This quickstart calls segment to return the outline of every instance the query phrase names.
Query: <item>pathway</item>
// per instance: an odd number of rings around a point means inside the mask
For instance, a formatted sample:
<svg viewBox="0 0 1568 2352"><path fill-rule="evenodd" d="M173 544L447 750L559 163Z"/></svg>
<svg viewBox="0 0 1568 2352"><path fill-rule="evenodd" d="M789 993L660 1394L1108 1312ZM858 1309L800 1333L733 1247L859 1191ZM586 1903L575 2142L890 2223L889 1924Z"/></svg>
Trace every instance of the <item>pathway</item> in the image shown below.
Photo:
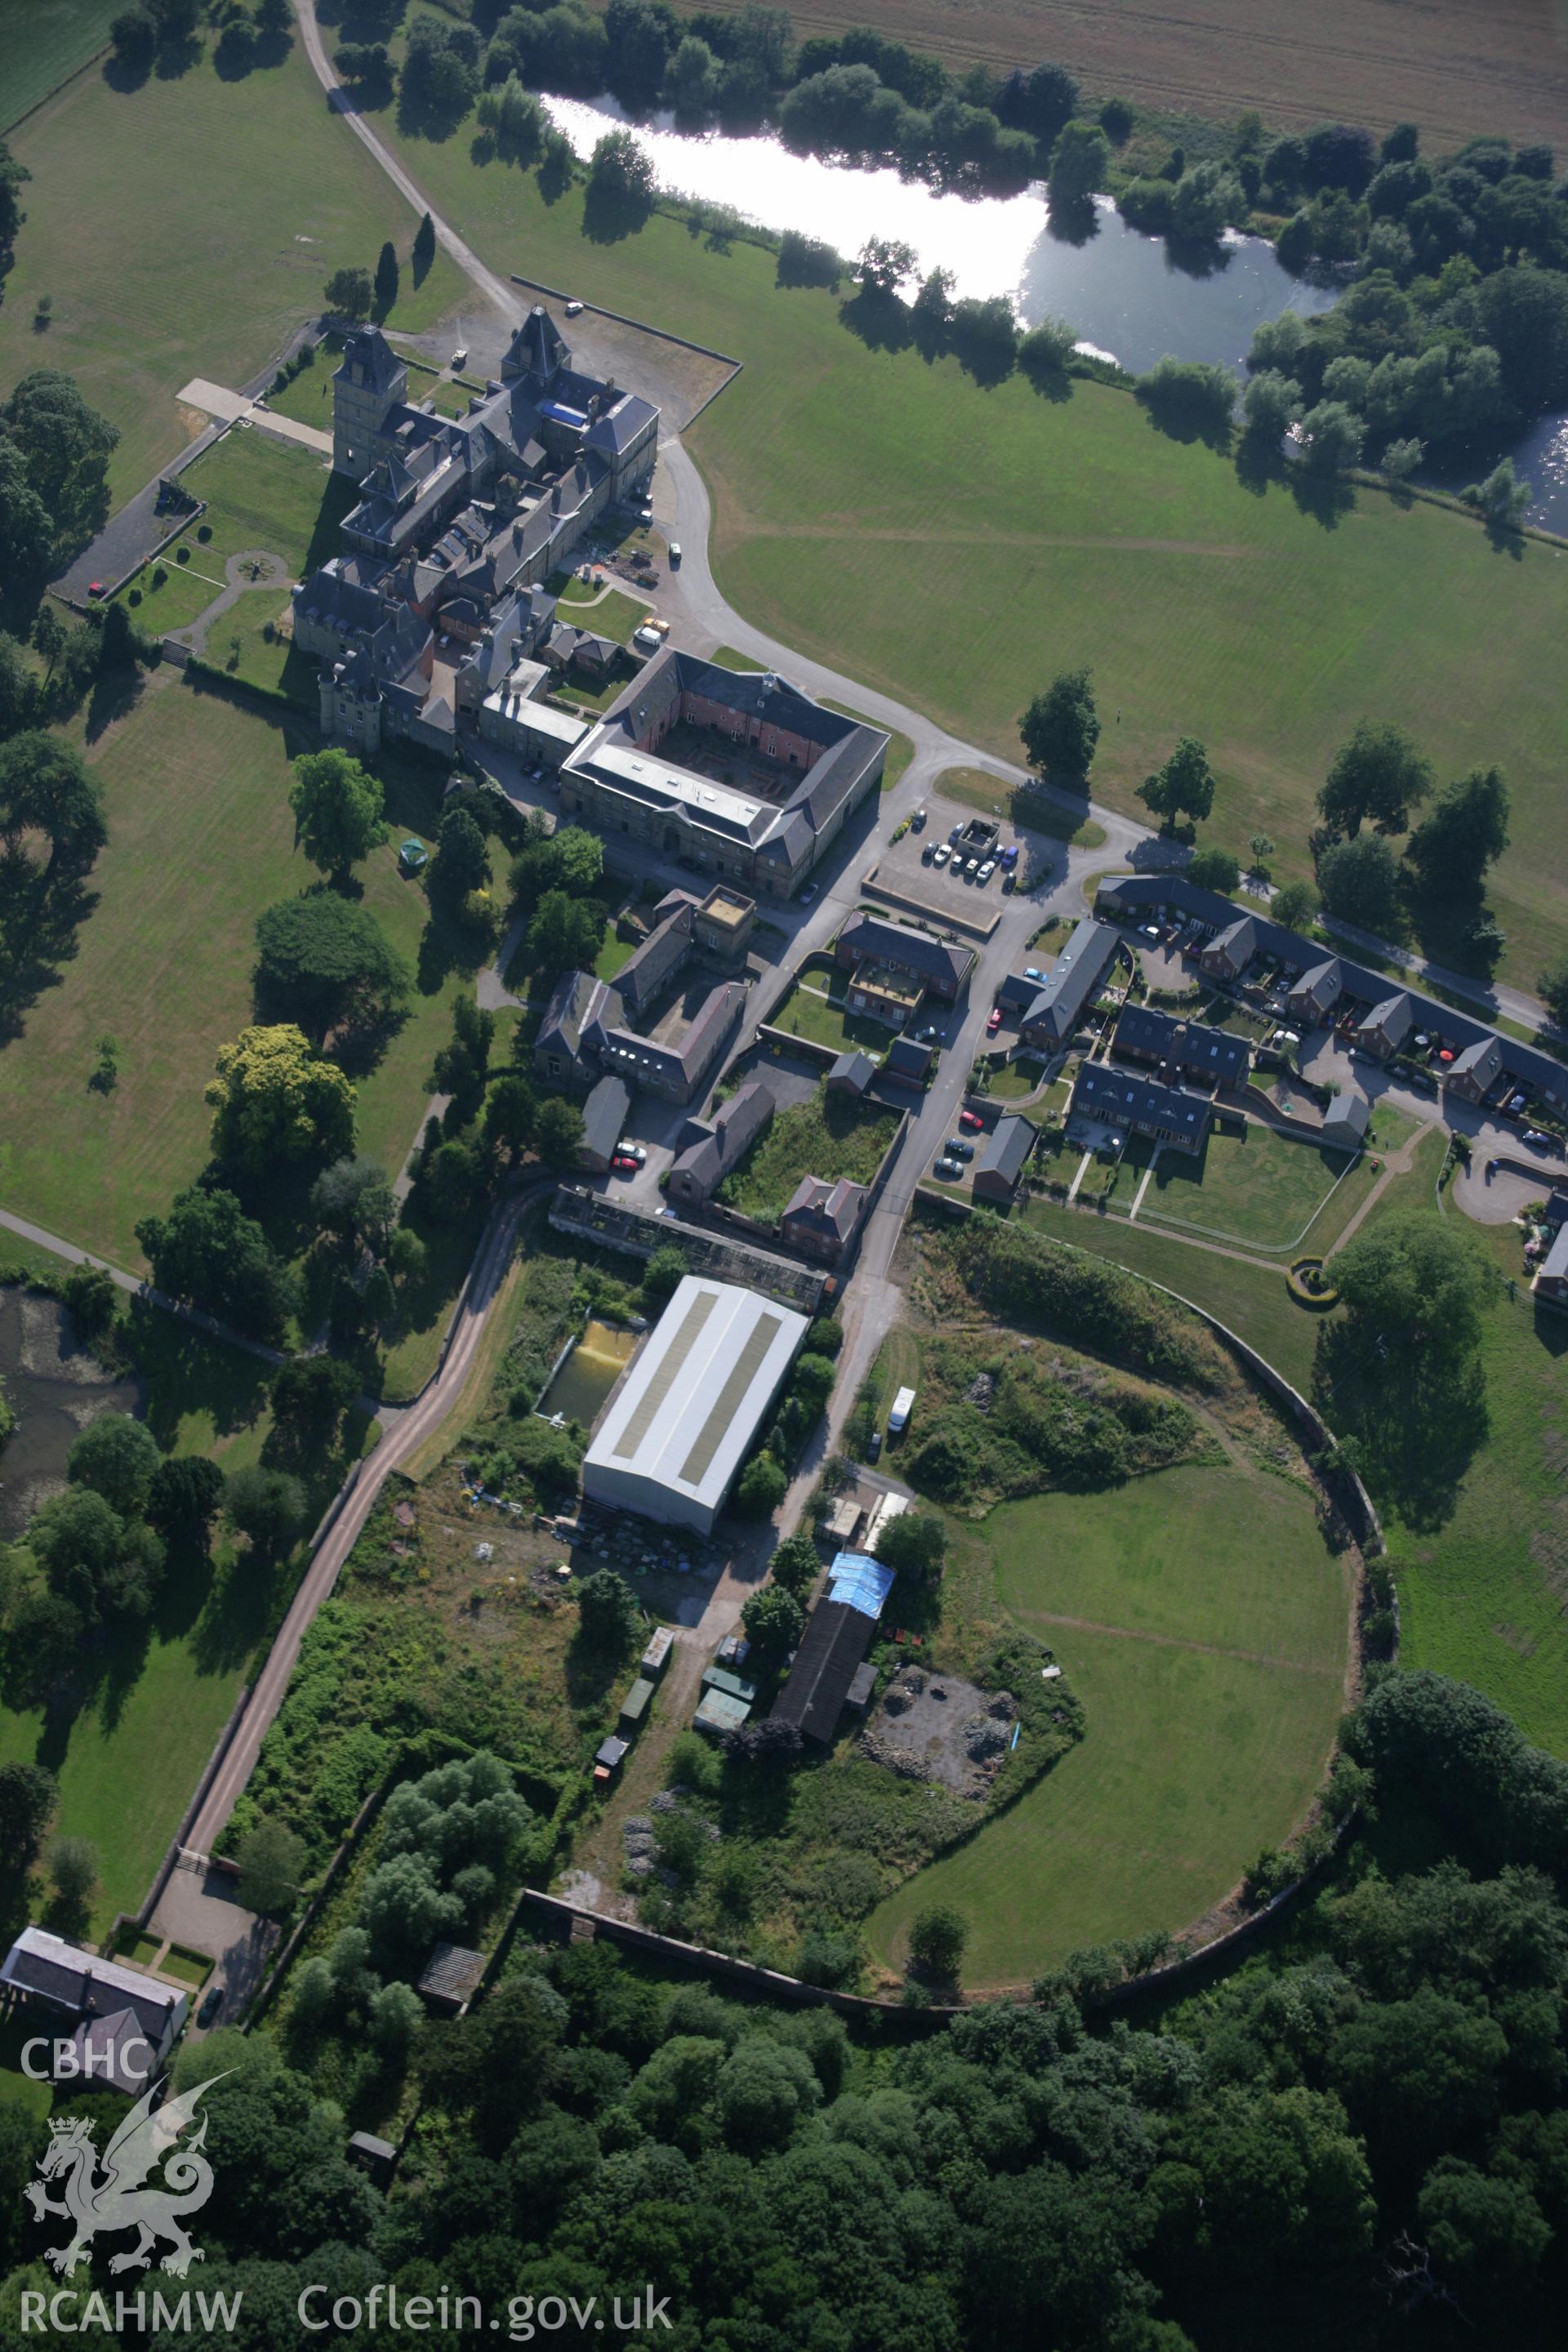
<svg viewBox="0 0 1568 2352"><path fill-rule="evenodd" d="M205 413L223 423L247 422L278 437L298 443L331 457L334 445L331 434L270 410L260 400L199 377L188 382L175 397L182 404Z"/></svg>
<svg viewBox="0 0 1568 2352"><path fill-rule="evenodd" d="M323 1601L328 1598L388 1475L414 1454L458 1402L510 1263L521 1222L545 1190L553 1190L554 1178L532 1181L500 1204L491 1217L463 1291L437 1374L414 1403L401 1413L335 1505L249 1696L239 1727L187 1837L185 1852L198 1861L209 1855L250 1775L268 1730L278 1713L306 1633Z"/></svg>

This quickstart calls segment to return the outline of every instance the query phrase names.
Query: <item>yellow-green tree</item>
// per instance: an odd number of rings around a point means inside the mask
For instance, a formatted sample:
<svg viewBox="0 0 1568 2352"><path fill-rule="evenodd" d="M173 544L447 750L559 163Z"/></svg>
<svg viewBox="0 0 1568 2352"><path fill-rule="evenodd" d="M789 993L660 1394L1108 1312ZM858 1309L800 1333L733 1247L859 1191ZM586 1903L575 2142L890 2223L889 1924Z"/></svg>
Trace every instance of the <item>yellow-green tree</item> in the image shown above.
<svg viewBox="0 0 1568 2352"><path fill-rule="evenodd" d="M224 1167L258 1174L276 1162L315 1159L326 1163L353 1153L356 1092L342 1070L314 1052L298 1026L251 1026L218 1053L216 1076L205 1088L205 1098L214 1108L213 1146L215 1156Z"/></svg>

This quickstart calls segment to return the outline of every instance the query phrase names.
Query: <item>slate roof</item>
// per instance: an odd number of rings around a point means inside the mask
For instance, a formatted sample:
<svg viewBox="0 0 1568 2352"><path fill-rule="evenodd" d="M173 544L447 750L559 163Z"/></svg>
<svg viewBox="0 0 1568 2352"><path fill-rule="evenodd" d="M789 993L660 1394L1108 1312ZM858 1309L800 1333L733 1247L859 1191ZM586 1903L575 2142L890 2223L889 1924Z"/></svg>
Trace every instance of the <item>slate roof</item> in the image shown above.
<svg viewBox="0 0 1568 2352"><path fill-rule="evenodd" d="M927 981L937 981L954 989L960 986L975 961L973 948L939 939L931 933L870 912L857 910L843 924L837 944L860 961L872 961L911 971Z"/></svg>
<svg viewBox="0 0 1568 2352"><path fill-rule="evenodd" d="M1405 991L1398 991L1376 1003L1357 1027L1356 1035L1375 1035L1392 1048L1396 1048L1415 1025L1414 1009L1409 996Z"/></svg>
<svg viewBox="0 0 1568 2352"><path fill-rule="evenodd" d="M589 1093L584 1107L584 1151L593 1159L607 1161L623 1132L630 1106L630 1093L624 1081L613 1075L600 1078Z"/></svg>
<svg viewBox="0 0 1568 2352"><path fill-rule="evenodd" d="M922 1083L937 1053L935 1046L910 1035L900 1035L892 1040L884 1057L883 1067L887 1074L914 1083Z"/></svg>
<svg viewBox="0 0 1568 2352"><path fill-rule="evenodd" d="M1071 1108L1113 1126L1150 1121L1173 1134L1202 1141L1212 1123L1213 1110L1208 1099L1106 1065L1085 1062L1079 1071Z"/></svg>
<svg viewBox="0 0 1568 2352"><path fill-rule="evenodd" d="M437 1941L417 1982L417 1990L428 1998L455 2006L460 2006L477 1990L483 1975L486 1961L481 1952L447 1941Z"/></svg>
<svg viewBox="0 0 1568 2352"><path fill-rule="evenodd" d="M776 1108L775 1097L763 1082L750 1079L716 1112L706 1132L679 1154L670 1169L672 1180L677 1173L709 1197L741 1159L759 1132L771 1121Z"/></svg>
<svg viewBox="0 0 1568 2352"><path fill-rule="evenodd" d="M1121 1009L1113 1041L1113 1050L1142 1055L1220 1087L1235 1087L1246 1084L1250 1057L1248 1041L1229 1032L1177 1018L1156 1008L1128 1003Z"/></svg>
<svg viewBox="0 0 1568 2352"><path fill-rule="evenodd" d="M76 2017L90 2011L99 2021L130 2011L142 2030L155 2042L164 2037L172 2013L184 1996L177 1990L121 1963L103 1959L42 1929L31 1927L22 1929L0 1968L0 1980Z"/></svg>
<svg viewBox="0 0 1568 2352"><path fill-rule="evenodd" d="M1098 995L1100 984L1121 950L1121 942L1114 929L1090 917L1079 920L1062 952L1022 1015L1021 1026L1029 1030L1043 1030L1057 1043L1062 1042L1078 1027L1084 1006Z"/></svg>
<svg viewBox="0 0 1568 2352"><path fill-rule="evenodd" d="M826 1082L829 1087L849 1090L858 1095L862 1094L876 1074L878 1065L875 1057L862 1049L850 1049L840 1055L828 1071Z"/></svg>
<svg viewBox="0 0 1568 2352"><path fill-rule="evenodd" d="M351 383L381 391L390 390L405 372L404 365L393 350L379 326L370 325L360 328L347 336L337 373L344 375Z"/></svg>
<svg viewBox="0 0 1568 2352"><path fill-rule="evenodd" d="M1554 1282L1568 1282L1568 1222L1559 1226L1540 1270L1542 1276Z"/></svg>
<svg viewBox="0 0 1568 2352"><path fill-rule="evenodd" d="M875 1628L875 1620L849 1603L823 1598L812 1611L788 1676L771 1709L771 1718L795 1723L806 1737L826 1746L832 1740L841 1711Z"/></svg>
<svg viewBox="0 0 1568 2352"><path fill-rule="evenodd" d="M818 1234L828 1235L842 1246L856 1231L864 1209L868 1188L846 1177L835 1180L808 1176L803 1178L782 1213L781 1229L786 1230L793 1224L804 1224Z"/></svg>
<svg viewBox="0 0 1568 2352"><path fill-rule="evenodd" d="M1331 1009L1342 991L1343 980L1342 965L1338 957L1331 957L1300 974L1288 992L1288 1002L1310 1001L1320 1013Z"/></svg>
<svg viewBox="0 0 1568 2352"><path fill-rule="evenodd" d="M991 1133L974 1171L976 1185L982 1177L996 1177L1010 1189L1016 1183L1037 1139L1038 1130L1030 1121L1017 1114L1004 1114Z"/></svg>
<svg viewBox="0 0 1568 2352"><path fill-rule="evenodd" d="M1215 937L1201 952L1200 961L1226 959L1237 971L1244 969L1257 952L1258 943L1255 920L1249 914L1237 917Z"/></svg>
<svg viewBox="0 0 1568 2352"><path fill-rule="evenodd" d="M1568 1068L1543 1052L1493 1031L1488 1024L1411 989L1407 991L1418 1027L1440 1034L1457 1051L1485 1038L1496 1036L1505 1071L1515 1080L1542 1091L1560 1105L1568 1106ZM1099 902L1127 920L1145 920L1147 911L1163 905L1197 920L1221 925L1230 922L1238 912L1232 901L1174 876L1125 876L1110 878L1100 885ZM1260 950L1288 966L1306 971L1322 964L1322 947L1259 915L1251 919ZM1387 977L1340 958L1345 995L1363 1003L1376 1003L1388 993Z"/></svg>
<svg viewBox="0 0 1568 2352"><path fill-rule="evenodd" d="M1339 1096L1331 1103L1324 1116L1324 1130L1345 1129L1358 1138L1363 1137L1370 1123L1371 1107L1366 1097L1355 1091Z"/></svg>

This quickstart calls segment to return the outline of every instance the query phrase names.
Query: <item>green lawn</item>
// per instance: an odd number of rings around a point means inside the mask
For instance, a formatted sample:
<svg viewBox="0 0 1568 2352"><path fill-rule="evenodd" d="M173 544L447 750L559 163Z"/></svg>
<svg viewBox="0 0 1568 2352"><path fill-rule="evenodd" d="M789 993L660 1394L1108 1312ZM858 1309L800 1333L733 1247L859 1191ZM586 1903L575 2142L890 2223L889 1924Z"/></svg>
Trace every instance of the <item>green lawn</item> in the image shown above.
<svg viewBox="0 0 1568 2352"><path fill-rule="evenodd" d="M122 593L138 627L150 634L163 635L189 628L224 591L225 582L222 558L210 558L208 551L192 544L188 563L180 565L173 547L153 565L147 566Z"/></svg>
<svg viewBox="0 0 1568 2352"><path fill-rule="evenodd" d="M50 90L89 61L98 48L108 41L110 20L120 12L119 0L27 0L8 12L5 29L5 89L0 110L0 131L4 131L45 98Z"/></svg>
<svg viewBox="0 0 1568 2352"><path fill-rule="evenodd" d="M1024 1212L1026 1222L1058 1239L1112 1260L1163 1285L1207 1310L1258 1349L1302 1392L1310 1383L1317 1331L1323 1316L1297 1306L1288 1292L1283 1266L1277 1272L1181 1239L1173 1230L1116 1217L1092 1215L1037 1197Z"/></svg>
<svg viewBox="0 0 1568 2352"><path fill-rule="evenodd" d="M879 1055L884 1054L896 1032L868 1016L847 1012L841 997L828 997L815 987L797 983L774 1014L770 1026L840 1052L849 1045L864 1047Z"/></svg>
<svg viewBox="0 0 1568 2352"><path fill-rule="evenodd" d="M1347 1154L1324 1150L1252 1121L1242 1135L1214 1129L1199 1156L1167 1148L1160 1153L1139 1214L1185 1224L1219 1239L1284 1255L1307 1243L1309 1226L1332 1196L1342 1206L1342 1192L1354 1189L1364 1194L1373 1181L1367 1159L1353 1164Z"/></svg>
<svg viewBox="0 0 1568 2352"><path fill-rule="evenodd" d="M984 814L1003 819L1018 831L1034 831L1081 848L1100 847L1108 839L1104 827L1091 818L1079 819L1045 796L1012 787L984 771L968 767L944 770L931 788L934 794L973 808Z"/></svg>
<svg viewBox="0 0 1568 2352"><path fill-rule="evenodd" d="M804 1176L814 1175L868 1183L876 1173L898 1124L898 1113L876 1105L848 1100L820 1090L811 1100L781 1110L721 1188L717 1196L724 1204L766 1223L777 1219Z"/></svg>
<svg viewBox="0 0 1568 2352"><path fill-rule="evenodd" d="M625 646L635 629L642 625L649 609L645 604L613 588L596 599L562 595L562 619Z"/></svg>
<svg viewBox="0 0 1568 2352"><path fill-rule="evenodd" d="M1517 1291L1500 1297L1484 1322L1483 1351L1488 1423L1485 1445L1464 1471L1452 1516L1436 1529L1411 1529L1393 1512L1385 1513L1385 1533L1399 1588L1404 1661L1457 1676L1485 1690L1513 1717L1528 1739L1568 1756L1568 1509L1564 1497L1568 1404L1568 1317L1532 1305L1521 1281L1521 1235L1508 1225L1467 1228ZM1436 1217L1433 1184L1444 1150L1436 1135L1419 1145L1413 1171L1392 1185L1368 1223L1407 1211Z"/></svg>
<svg viewBox="0 0 1568 2352"><path fill-rule="evenodd" d="M1064 1629L1055 1644L1087 1709L1087 1736L1050 1773L975 1837L912 1878L872 1915L867 1932L877 1957L895 1962L914 1914L931 1904L953 1904L970 1928L963 1979L972 1989L1019 1985L1083 1945L1160 1927L1176 1930L1200 1916L1241 1876L1261 1847L1289 1836L1322 1770L1331 1745L1342 1697L1337 1674L1300 1672L1179 1644Z"/></svg>
<svg viewBox="0 0 1568 2352"><path fill-rule="evenodd" d="M208 508L187 535L193 562L223 576L224 562L230 556L264 549L281 558L293 578L340 551L339 523L356 496L351 485L330 472L322 457L297 444L283 441L258 427L239 426L195 460L182 477L182 486ZM197 536L204 528L211 536L204 542Z"/></svg>
<svg viewBox="0 0 1568 2352"><path fill-rule="evenodd" d="M255 919L263 908L315 878L293 843L287 762L311 740L293 724L161 673L134 712L89 752L106 795L110 839L91 877L98 905L78 934L79 951L26 1016L22 1035L0 1050L0 1202L134 1270L142 1265L132 1227L202 1168L211 1117L202 1097L218 1047L250 1020ZM411 1017L376 1069L358 1078L360 1148L396 1170L415 1139L424 1109L431 1056L447 1030L460 975L435 972L416 992ZM421 892L396 874L395 839L364 866L365 903L411 962L416 962L426 908ZM434 828L416 772L389 768L395 835ZM120 1050L120 1084L107 1097L86 1089L100 1036L112 1035Z"/></svg>
<svg viewBox="0 0 1568 2352"><path fill-rule="evenodd" d="M153 74L135 92L117 92L99 72L87 73L16 131L13 151L34 175L25 193L27 215L0 312L0 389L39 364L66 370L121 432L110 478L115 505L145 484L208 420L177 408L174 394L194 375L238 387L257 373L320 308L324 279L342 263L373 264L384 238L394 237L405 268L393 327L425 331L461 298L464 281L443 253L416 289L407 258L416 221L373 160L331 118L297 39L286 63L226 83L207 55L177 79ZM89 10L83 0L42 0L79 50ZM38 295L53 297L53 322L45 337L30 325ZM14 34L7 28L7 97L15 89ZM36 38L23 48L23 82L32 74ZM82 34L68 34L66 17L80 19Z"/></svg>
<svg viewBox="0 0 1568 2352"><path fill-rule="evenodd" d="M1446 774L1493 759L1507 770L1513 796L1511 847L1492 877L1492 898L1509 941L1505 972L1527 984L1568 939L1557 781L1568 758L1568 704L1543 692L1568 625L1568 554L1536 544L1502 554L1465 515L1357 488L1325 522L1301 509L1290 483L1244 484L1231 462L1159 435L1129 394L1080 381L1064 404L1041 401L1020 378L982 394L951 361L929 366L916 352L869 348L839 321L840 300L820 290L777 290L773 257L742 241L717 255L664 215L616 243L584 240L579 192L546 207L527 174L475 162L462 131L443 144L402 141L410 169L495 268L515 268L738 353L747 364L689 436L715 499L717 576L727 596L759 626L920 707L971 740L1016 757L1017 715L1049 671L1089 662L1105 727L1091 783L1096 795L1131 812L1136 787L1184 730L1206 741L1219 779L1212 835L1239 849L1259 829L1276 836L1280 880L1306 872L1310 804L1337 744L1363 712L1410 726Z"/></svg>

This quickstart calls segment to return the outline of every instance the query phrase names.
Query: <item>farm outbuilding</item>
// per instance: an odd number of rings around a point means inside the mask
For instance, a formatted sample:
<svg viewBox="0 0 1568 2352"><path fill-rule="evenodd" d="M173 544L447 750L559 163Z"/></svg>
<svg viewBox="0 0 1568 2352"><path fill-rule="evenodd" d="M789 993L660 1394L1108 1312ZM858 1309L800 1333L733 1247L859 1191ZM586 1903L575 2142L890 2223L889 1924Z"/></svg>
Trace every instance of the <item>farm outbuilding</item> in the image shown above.
<svg viewBox="0 0 1568 2352"><path fill-rule="evenodd" d="M765 1423L809 1328L806 1317L739 1286L688 1275L633 1363L584 1462L584 1489L591 1499L658 1521L710 1532L736 1475Z"/></svg>

